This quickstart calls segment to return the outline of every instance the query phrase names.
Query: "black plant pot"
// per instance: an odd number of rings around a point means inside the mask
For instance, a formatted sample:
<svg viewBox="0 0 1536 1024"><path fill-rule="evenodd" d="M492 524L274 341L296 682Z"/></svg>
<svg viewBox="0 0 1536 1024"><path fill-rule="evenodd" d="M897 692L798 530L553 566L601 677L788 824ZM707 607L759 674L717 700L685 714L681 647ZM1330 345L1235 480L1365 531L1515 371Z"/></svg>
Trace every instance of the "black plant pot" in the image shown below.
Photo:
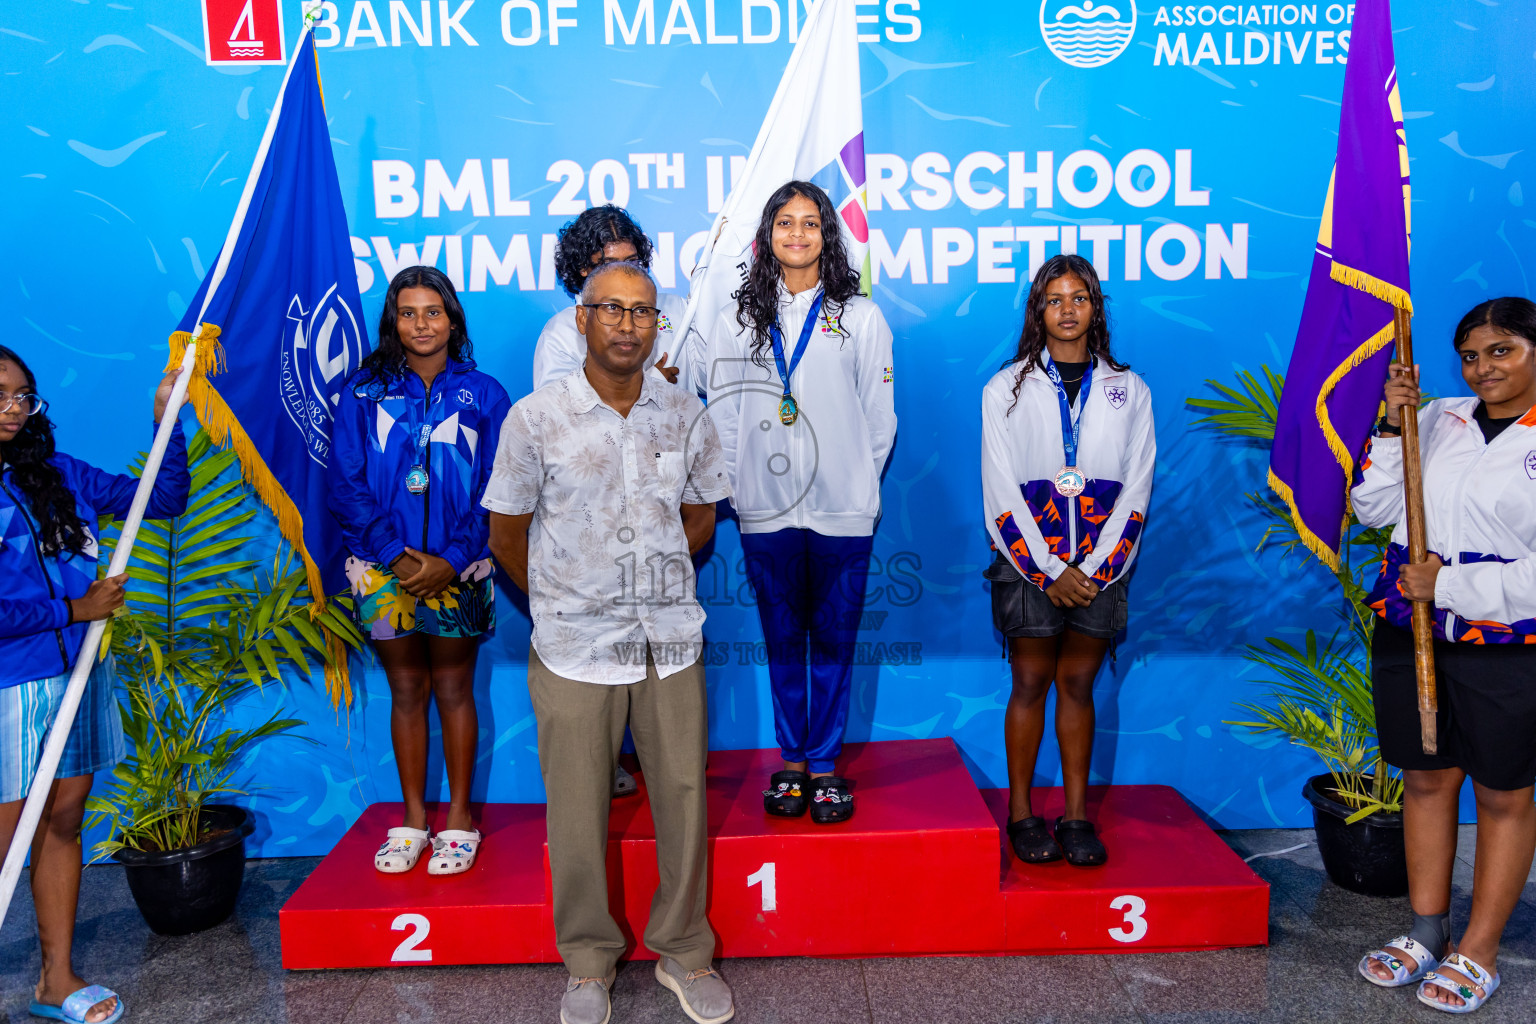
<svg viewBox="0 0 1536 1024"><path fill-rule="evenodd" d="M1303 789L1303 795L1312 806L1317 843L1327 874L1337 885L1354 892L1377 897L1401 897L1409 892L1402 815L1377 812L1349 825L1345 821L1355 810L1332 796L1334 779L1330 773L1309 778Z"/></svg>
<svg viewBox="0 0 1536 1024"><path fill-rule="evenodd" d="M254 829L255 819L247 809L233 805L208 804L203 807L203 828L224 830L198 845L175 850L150 852L122 849L112 856L125 865L128 884L135 901L151 930L161 935L185 935L210 928L227 919L234 910L243 881L245 858L245 839Z"/></svg>

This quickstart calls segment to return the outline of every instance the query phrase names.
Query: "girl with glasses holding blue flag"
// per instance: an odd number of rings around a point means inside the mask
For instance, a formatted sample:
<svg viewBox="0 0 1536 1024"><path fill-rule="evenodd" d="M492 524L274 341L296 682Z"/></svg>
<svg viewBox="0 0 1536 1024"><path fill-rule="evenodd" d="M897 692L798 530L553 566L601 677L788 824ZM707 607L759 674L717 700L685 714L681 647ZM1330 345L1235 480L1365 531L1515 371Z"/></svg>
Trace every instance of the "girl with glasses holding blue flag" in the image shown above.
<svg viewBox="0 0 1536 1024"><path fill-rule="evenodd" d="M375 857L375 868L384 873L409 872L429 844L434 848L427 871L440 875L463 873L473 865L482 839L468 811L479 727L473 689L478 643L496 625L488 520L479 503L489 477L501 428L512 404L501 385L474 365L464 312L449 278L435 268L420 266L400 271L388 287L379 326L379 343L343 390L336 416L329 501L350 554L346 564L360 626L382 662L391 692L391 734L406 812L402 825L390 829ZM425 803L429 701L437 704L451 801L441 831L430 834Z"/></svg>
<svg viewBox="0 0 1536 1024"><path fill-rule="evenodd" d="M880 478L895 438L892 335L877 305L859 293L860 275L850 262L837 213L824 190L809 182L790 181L775 192L766 203L737 305L722 311L708 336L708 407L726 452L748 575L755 590L767 646L776 731L785 769L772 774L765 796L766 813L794 817L810 812L813 821L824 824L846 821L854 811L851 781L835 773L848 713L852 664L876 522L880 513Z"/></svg>
<svg viewBox="0 0 1536 1024"><path fill-rule="evenodd" d="M60 707L89 622L108 618L125 600L126 574L98 580L99 516L127 516L139 482L135 477L108 473L56 451L53 427L31 371L16 353L0 345L0 617L0 854L9 848L47 736ZM74 972L71 952L82 865L80 828L94 773L114 768L126 753L110 656L92 669L33 841L31 884L44 966L29 1009L38 1018L110 1024L123 1018L126 1006L114 992L99 985L88 985ZM150 520L184 514L190 486L185 437L179 428L173 431L145 513ZM154 421L161 420L178 371L165 373L154 398Z"/></svg>
<svg viewBox="0 0 1536 1024"><path fill-rule="evenodd" d="M1071 253L1046 260L1032 280L1018 350L983 389L982 485L987 527L997 554L986 575L992 582L993 624L1005 639L1014 683L1005 718L1005 741L1010 787L1009 839L1016 856L1029 864L1065 859L1077 867L1104 864L1108 854L1088 816L1087 787L1095 725L1093 685L1111 643L1127 623L1126 583L1138 551L1151 491L1156 451L1150 391L1142 380L1111 355L1106 302L1092 264ZM1032 803L1031 786L1045 722L1045 702L1054 682L1057 696L1055 721L1065 790L1065 808L1051 829Z"/></svg>

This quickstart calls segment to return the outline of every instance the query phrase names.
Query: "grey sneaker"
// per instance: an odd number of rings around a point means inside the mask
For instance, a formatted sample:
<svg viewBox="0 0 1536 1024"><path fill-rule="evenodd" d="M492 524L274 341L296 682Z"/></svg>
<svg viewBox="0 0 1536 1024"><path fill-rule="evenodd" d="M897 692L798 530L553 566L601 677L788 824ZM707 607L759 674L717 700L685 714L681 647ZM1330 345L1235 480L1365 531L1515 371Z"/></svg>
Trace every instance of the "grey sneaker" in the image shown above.
<svg viewBox="0 0 1536 1024"><path fill-rule="evenodd" d="M588 977L579 978L570 977L561 1002L560 1015L561 1024L609 1024L611 1013L609 992L615 980L615 973L610 973L606 978Z"/></svg>
<svg viewBox="0 0 1536 1024"><path fill-rule="evenodd" d="M734 1008L731 990L715 970L708 968L686 971L671 957L662 957L656 965L655 974L658 981L677 995L683 1010L690 1019L700 1024L722 1024L734 1016Z"/></svg>

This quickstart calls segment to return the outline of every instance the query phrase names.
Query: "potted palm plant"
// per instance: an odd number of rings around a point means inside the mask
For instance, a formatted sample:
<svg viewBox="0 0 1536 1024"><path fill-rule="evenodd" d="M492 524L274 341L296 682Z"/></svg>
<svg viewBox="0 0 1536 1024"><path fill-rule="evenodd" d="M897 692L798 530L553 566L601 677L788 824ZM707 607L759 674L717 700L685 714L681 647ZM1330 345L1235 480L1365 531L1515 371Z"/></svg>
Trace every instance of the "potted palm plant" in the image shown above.
<svg viewBox="0 0 1536 1024"><path fill-rule="evenodd" d="M241 794L236 773L252 746L306 724L277 712L255 720L232 713L261 694L266 685L309 672L331 658L326 630L357 648L361 642L353 625L333 604L312 619L305 573L282 546L269 566L244 556L254 539L241 532L256 516L234 465L234 452L216 450L200 429L190 442L191 490L186 514L170 520L143 522L128 571L136 584L123 611L111 621L104 645L116 662L128 756L89 800L90 824L106 821L109 833L93 850L126 864L130 891L151 929L160 934L185 934L214 926L232 913L243 877L245 838L255 826L250 811L227 800ZM116 543L116 524L104 527L103 548Z"/></svg>
<svg viewBox="0 0 1536 1024"><path fill-rule="evenodd" d="M1259 697L1237 703L1246 718L1227 724L1261 733L1275 733L1314 752L1328 770L1307 780L1302 793L1312 807L1319 850L1330 878L1349 890L1372 895L1401 896L1407 892L1407 873L1402 828L1402 778L1382 760L1377 747L1370 670L1370 640L1376 617L1365 602L1391 531L1361 527L1351 514L1338 568L1326 565L1304 544L1288 507L1261 490L1247 496L1270 522L1259 545L1279 544L1287 557L1297 557L1332 575L1340 590L1340 628L1324 640L1310 629L1301 647L1271 636L1244 654L1263 670L1265 690ZM1186 405L1203 414L1195 423L1232 442L1267 449L1272 444L1283 377L1264 366L1263 377L1241 370L1235 386L1206 381L1218 398L1189 398Z"/></svg>

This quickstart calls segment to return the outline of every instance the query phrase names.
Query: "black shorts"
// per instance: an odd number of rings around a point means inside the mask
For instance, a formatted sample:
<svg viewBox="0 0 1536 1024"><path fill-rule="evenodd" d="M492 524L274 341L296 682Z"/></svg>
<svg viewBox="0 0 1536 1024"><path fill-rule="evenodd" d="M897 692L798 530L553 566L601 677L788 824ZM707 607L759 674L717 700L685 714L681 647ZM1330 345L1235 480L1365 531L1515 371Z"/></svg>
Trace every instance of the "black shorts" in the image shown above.
<svg viewBox="0 0 1536 1024"><path fill-rule="evenodd" d="M1378 738L1383 758L1397 769L1430 770L1459 767L1481 785L1494 790L1518 790L1536 783L1536 647L1520 644L1477 644L1436 641L1435 650L1438 704L1437 728L1440 754L1427 756L1422 751L1412 633L1377 619L1372 642L1372 677Z"/></svg>
<svg viewBox="0 0 1536 1024"><path fill-rule="evenodd" d="M1056 607L1040 588L1026 580L1006 557L999 553L983 575L990 581L994 627L1005 637L1023 637L1036 638L1057 636L1068 629L1090 637L1113 640L1126 627L1128 619L1126 583L1123 579L1102 589L1087 607Z"/></svg>

